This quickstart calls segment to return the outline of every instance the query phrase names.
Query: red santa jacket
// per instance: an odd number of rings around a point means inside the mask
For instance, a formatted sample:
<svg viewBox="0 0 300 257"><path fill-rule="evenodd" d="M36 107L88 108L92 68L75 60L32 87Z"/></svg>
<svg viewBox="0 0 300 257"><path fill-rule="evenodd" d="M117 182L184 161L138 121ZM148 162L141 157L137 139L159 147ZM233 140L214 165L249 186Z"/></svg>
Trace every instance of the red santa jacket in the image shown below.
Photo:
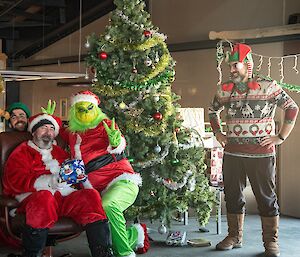
<svg viewBox="0 0 300 257"><path fill-rule="evenodd" d="M107 154L119 154L123 152L126 146L126 142L123 136L120 145L116 148L112 148L109 142L108 135L101 121L97 127L88 130L82 133L74 133L70 132L66 129L60 132L62 137L69 143L72 158L82 159L86 165L92 160ZM141 182L141 176L137 173L135 173L128 160L125 157L124 159L110 163L95 171L91 172L88 176L90 181L94 188L101 192L106 189L118 180L129 180L140 186ZM109 127L111 126L111 120L105 119L104 120Z"/></svg>
<svg viewBox="0 0 300 257"><path fill-rule="evenodd" d="M55 145L53 145L51 149L40 149L30 140L19 145L10 155L5 165L3 179L3 193L6 195L15 197L17 200L21 201L33 192L40 190L48 190L50 191L47 180L50 176L46 175L58 174L62 162L70 156L61 148Z"/></svg>

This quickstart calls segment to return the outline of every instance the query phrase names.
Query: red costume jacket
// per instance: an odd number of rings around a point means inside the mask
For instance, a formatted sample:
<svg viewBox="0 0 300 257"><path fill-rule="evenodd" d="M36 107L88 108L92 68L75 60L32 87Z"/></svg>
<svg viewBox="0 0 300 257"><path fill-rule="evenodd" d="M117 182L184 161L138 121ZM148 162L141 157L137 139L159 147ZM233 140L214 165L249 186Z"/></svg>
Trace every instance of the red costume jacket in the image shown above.
<svg viewBox="0 0 300 257"><path fill-rule="evenodd" d="M30 140L19 145L12 153L9 157L5 165L3 179L3 190L4 194L14 197L18 200L21 201L33 192L41 190L43 186L45 190L51 191L48 186L48 182L45 175L58 174L62 162L70 156L61 148L55 145L53 145L51 149L40 149ZM40 183L37 183L39 179Z"/></svg>
<svg viewBox="0 0 300 257"><path fill-rule="evenodd" d="M82 159L86 165L92 160L111 153L114 158L114 154L119 154L123 152L126 146L126 142L123 136L121 142L117 148L113 149L109 143L108 135L103 125L103 120L98 125L98 126L81 133L74 133L64 130L60 135L69 143L72 158ZM106 189L115 182L119 180L129 180L140 186L142 180L140 175L134 171L128 160L125 158L121 160L112 162L92 172L88 175L90 181L94 188L101 192ZM103 119L110 128L111 125L111 121L107 119Z"/></svg>

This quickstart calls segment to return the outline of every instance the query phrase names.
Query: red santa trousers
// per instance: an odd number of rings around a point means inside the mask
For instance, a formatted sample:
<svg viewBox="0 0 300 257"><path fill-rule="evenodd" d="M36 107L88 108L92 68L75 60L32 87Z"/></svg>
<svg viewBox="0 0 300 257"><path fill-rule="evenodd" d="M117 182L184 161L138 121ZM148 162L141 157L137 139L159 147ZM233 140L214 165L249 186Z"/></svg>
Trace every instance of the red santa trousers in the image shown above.
<svg viewBox="0 0 300 257"><path fill-rule="evenodd" d="M84 225L98 221L107 219L102 206L102 202L99 193L93 189L83 189L76 191L67 196L62 196L58 191L54 195L49 191L45 190L34 192L21 202L21 206L16 210L20 213L25 213L26 217L26 224L34 228L51 228L60 217L68 217L73 219L77 223L84 226Z"/></svg>

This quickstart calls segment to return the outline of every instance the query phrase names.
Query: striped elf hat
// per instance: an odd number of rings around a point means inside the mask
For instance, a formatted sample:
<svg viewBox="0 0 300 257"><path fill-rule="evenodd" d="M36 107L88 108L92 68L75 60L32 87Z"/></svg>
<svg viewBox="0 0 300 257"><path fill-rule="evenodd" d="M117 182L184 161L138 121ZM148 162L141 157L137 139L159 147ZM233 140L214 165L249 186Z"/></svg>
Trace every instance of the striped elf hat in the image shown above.
<svg viewBox="0 0 300 257"><path fill-rule="evenodd" d="M238 43L234 45L233 49L230 54L229 52L228 55L227 62L238 62L237 67L238 67L244 64L242 63L247 63L248 78L252 78L253 72L253 64L254 66L252 55L251 53L252 51L249 45Z"/></svg>

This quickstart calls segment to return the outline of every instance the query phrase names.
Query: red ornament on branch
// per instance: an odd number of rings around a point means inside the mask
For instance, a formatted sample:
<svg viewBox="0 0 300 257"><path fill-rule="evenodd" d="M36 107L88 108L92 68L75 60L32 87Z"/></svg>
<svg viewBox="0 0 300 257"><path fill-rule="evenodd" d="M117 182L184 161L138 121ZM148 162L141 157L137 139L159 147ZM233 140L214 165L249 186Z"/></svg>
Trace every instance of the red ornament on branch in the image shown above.
<svg viewBox="0 0 300 257"><path fill-rule="evenodd" d="M108 54L105 52L100 52L98 55L99 59L105 60L106 58L107 60Z"/></svg>
<svg viewBox="0 0 300 257"><path fill-rule="evenodd" d="M162 120L163 116L160 112L157 112L153 114L152 117L156 120Z"/></svg>
<svg viewBox="0 0 300 257"><path fill-rule="evenodd" d="M172 181L170 178L166 178L165 181L165 182L169 184L173 182Z"/></svg>
<svg viewBox="0 0 300 257"><path fill-rule="evenodd" d="M151 36L152 33L150 31L146 30L143 32L143 33L145 37L147 37Z"/></svg>

